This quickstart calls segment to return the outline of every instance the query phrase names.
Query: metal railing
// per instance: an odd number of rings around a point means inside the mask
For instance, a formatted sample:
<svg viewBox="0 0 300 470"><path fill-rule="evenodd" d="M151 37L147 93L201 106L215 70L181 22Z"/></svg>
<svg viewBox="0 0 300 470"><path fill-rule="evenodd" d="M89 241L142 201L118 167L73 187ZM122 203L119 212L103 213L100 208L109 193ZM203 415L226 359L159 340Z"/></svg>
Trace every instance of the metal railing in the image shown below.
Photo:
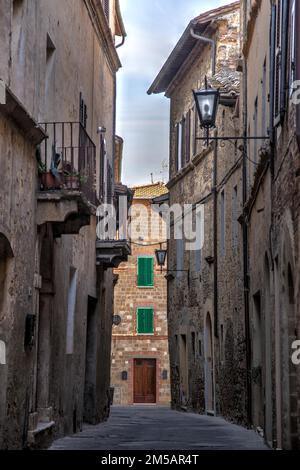
<svg viewBox="0 0 300 470"><path fill-rule="evenodd" d="M49 122L40 124L48 136L40 148L39 165L39 169L42 179L41 189L47 190L52 189L59 189L80 190L92 204L97 204L96 178L96 146L80 122Z"/></svg>

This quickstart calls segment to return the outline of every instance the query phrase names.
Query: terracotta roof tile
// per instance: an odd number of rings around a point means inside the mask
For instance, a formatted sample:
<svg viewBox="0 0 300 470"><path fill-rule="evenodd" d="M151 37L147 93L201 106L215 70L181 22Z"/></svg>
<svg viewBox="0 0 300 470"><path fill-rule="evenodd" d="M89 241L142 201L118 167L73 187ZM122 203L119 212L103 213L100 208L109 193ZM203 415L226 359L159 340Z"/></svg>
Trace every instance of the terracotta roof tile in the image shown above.
<svg viewBox="0 0 300 470"><path fill-rule="evenodd" d="M160 182L156 183L147 185L137 186L130 188L133 190L134 194L134 198L147 199L151 199L155 197L161 196L168 193L168 189L166 187L164 183Z"/></svg>

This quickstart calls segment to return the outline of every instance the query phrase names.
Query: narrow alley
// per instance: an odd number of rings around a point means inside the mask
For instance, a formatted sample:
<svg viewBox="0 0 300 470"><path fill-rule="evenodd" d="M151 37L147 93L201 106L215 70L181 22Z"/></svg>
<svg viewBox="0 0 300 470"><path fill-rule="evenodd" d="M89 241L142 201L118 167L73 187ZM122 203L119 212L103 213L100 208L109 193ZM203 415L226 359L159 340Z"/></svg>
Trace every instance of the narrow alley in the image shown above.
<svg viewBox="0 0 300 470"><path fill-rule="evenodd" d="M142 406L124 407L116 406L112 408L111 417L107 422L94 426L86 425L81 433L55 441L49 450L105 450L114 449L114 451L133 450L268 450L257 433L227 422L223 419L191 413L182 413L173 411L166 407L159 407L151 406Z"/></svg>

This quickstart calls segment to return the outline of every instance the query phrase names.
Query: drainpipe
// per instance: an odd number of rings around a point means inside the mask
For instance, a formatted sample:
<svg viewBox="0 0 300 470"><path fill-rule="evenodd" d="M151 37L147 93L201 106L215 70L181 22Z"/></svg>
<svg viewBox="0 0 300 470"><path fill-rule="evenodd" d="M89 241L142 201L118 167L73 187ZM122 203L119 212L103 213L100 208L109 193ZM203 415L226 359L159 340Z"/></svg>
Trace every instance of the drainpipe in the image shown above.
<svg viewBox="0 0 300 470"><path fill-rule="evenodd" d="M124 34L122 37L122 41L117 45L115 46L116 48L117 49L122 46L124 45L126 36Z"/></svg>
<svg viewBox="0 0 300 470"><path fill-rule="evenodd" d="M214 236L213 234L214 242L214 303L214 332L215 338L219 338L218 321L218 191L217 187L218 181L218 142L216 139L214 146L214 161L213 184L214 206L214 216L213 214L214 222L213 220L214 228ZM218 137L218 132L216 129L214 137Z"/></svg>
<svg viewBox="0 0 300 470"><path fill-rule="evenodd" d="M212 76L214 76L216 72L216 44L215 40L202 36L196 33L195 33L193 26L190 30L190 33L192 37L207 44L210 44L212 48Z"/></svg>
<svg viewBox="0 0 300 470"><path fill-rule="evenodd" d="M248 94L247 90L248 82L248 77L247 60L244 56L243 61L243 134L244 138L243 145L243 167L242 171L243 191L243 256L243 268L244 290L244 310L245 332L246 360L246 379L247 401L247 417L248 425L251 426L252 422L252 390L251 367L251 347L250 324L249 291L250 293L249 270L249 256L248 223L248 218L245 209L248 197L247 179L248 147L247 139L248 131ZM246 2L244 2L243 29L245 36L247 29L247 13Z"/></svg>

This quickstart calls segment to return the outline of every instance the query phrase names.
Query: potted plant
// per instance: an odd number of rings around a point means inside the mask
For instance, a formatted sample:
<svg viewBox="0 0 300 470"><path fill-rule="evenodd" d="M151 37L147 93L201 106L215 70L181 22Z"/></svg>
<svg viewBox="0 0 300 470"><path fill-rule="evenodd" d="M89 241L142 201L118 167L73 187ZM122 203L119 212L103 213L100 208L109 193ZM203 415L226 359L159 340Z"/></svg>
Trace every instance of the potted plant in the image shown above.
<svg viewBox="0 0 300 470"><path fill-rule="evenodd" d="M53 170L53 169L48 170L47 167L46 163L43 162L41 158L41 152L39 147L38 147L36 152L36 156L38 165L38 171L40 182L40 186L42 190L51 190L60 189L61 187L61 182L58 174L56 174Z"/></svg>
<svg viewBox="0 0 300 470"><path fill-rule="evenodd" d="M66 189L74 189L76 190L80 188L81 181L80 180L80 173L76 171L68 171L64 170L64 182Z"/></svg>

